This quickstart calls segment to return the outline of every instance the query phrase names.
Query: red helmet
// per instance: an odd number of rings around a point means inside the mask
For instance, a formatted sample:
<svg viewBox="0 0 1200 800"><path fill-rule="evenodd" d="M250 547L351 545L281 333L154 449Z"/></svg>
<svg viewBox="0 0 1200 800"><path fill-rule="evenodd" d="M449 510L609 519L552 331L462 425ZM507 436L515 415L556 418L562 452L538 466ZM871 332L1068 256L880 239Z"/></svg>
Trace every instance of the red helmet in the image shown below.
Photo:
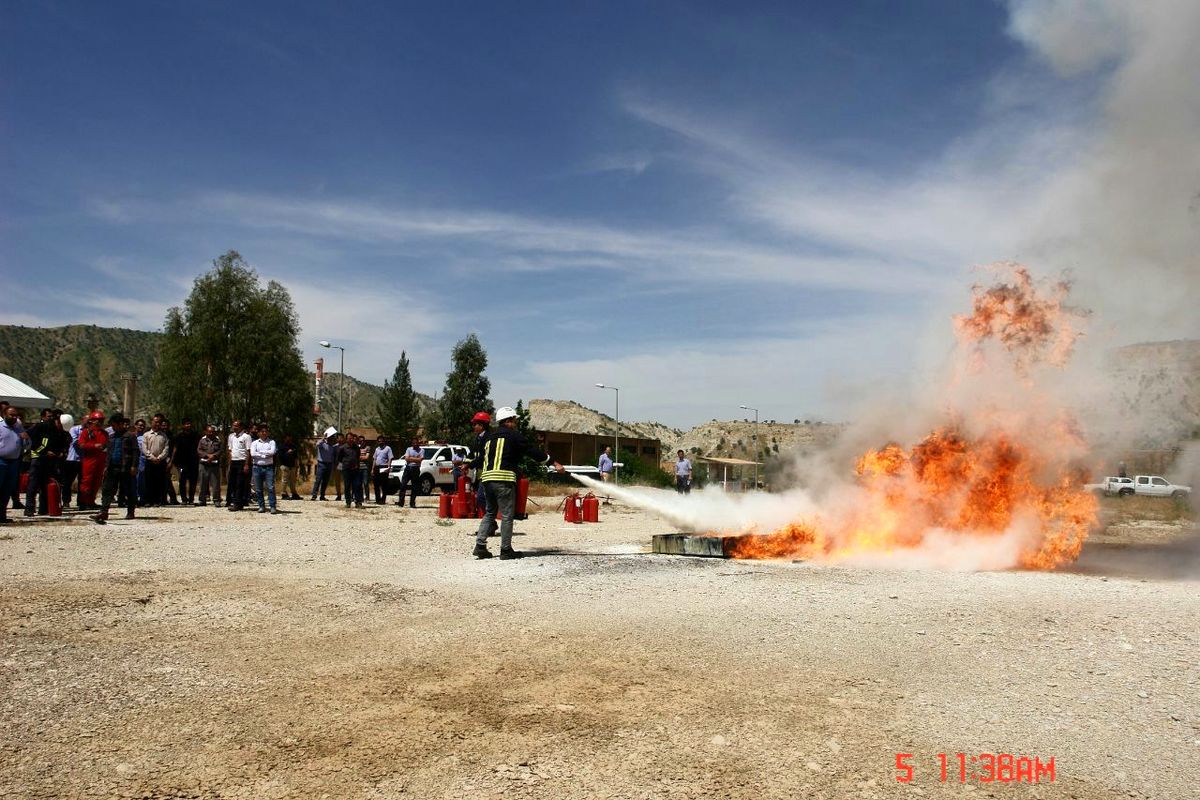
<svg viewBox="0 0 1200 800"><path fill-rule="evenodd" d="M105 415L99 410L95 410L88 415L88 419L95 421L102 421L105 419Z"/></svg>
<svg viewBox="0 0 1200 800"><path fill-rule="evenodd" d="M472 423L481 423L487 426L491 421L491 415L486 412L477 412L472 419Z"/></svg>

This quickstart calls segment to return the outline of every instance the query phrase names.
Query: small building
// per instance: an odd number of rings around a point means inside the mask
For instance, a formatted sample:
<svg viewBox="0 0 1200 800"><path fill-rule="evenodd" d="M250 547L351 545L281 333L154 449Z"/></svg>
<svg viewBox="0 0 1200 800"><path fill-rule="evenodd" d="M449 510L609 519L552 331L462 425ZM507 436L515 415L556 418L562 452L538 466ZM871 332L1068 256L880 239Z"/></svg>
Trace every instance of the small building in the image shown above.
<svg viewBox="0 0 1200 800"><path fill-rule="evenodd" d="M553 459L563 464L578 465L595 465L605 447L614 445L614 437L610 434L577 433L566 431L539 431L537 433L540 444ZM621 436L619 442L622 453L635 453L641 458L652 464L658 464L661 458L661 443L656 439L649 439Z"/></svg>

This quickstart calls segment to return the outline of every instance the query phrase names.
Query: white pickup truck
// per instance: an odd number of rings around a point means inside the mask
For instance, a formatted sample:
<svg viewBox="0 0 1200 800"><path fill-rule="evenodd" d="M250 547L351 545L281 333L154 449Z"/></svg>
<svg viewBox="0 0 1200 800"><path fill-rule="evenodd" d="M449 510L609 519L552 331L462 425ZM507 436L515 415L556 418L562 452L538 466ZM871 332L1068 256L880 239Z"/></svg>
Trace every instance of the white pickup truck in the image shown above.
<svg viewBox="0 0 1200 800"><path fill-rule="evenodd" d="M1192 491L1191 487L1173 484L1159 476L1139 475L1134 478L1134 492L1139 495L1171 497L1181 499L1189 497Z"/></svg>
<svg viewBox="0 0 1200 800"><path fill-rule="evenodd" d="M1087 484L1083 488L1092 491L1097 491L1102 492L1107 495L1127 496L1135 493L1134 479L1127 477L1111 476L1105 478L1101 483Z"/></svg>

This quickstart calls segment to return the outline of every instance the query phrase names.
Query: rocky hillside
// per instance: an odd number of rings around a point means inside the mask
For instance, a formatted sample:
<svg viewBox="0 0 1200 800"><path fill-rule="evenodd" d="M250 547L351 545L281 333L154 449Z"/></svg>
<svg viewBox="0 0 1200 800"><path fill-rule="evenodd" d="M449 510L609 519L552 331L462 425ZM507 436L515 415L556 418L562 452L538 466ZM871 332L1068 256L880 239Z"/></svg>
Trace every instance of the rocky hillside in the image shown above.
<svg viewBox="0 0 1200 800"><path fill-rule="evenodd" d="M1110 403L1122 413L1112 433L1143 447L1171 447L1180 440L1200 436L1200 340L1179 340L1166 342L1136 344L1114 350L1109 359L1108 371L1113 378Z"/></svg>
<svg viewBox="0 0 1200 800"><path fill-rule="evenodd" d="M94 394L101 409L116 410L122 406L125 378L138 376L138 395L135 412L140 417L159 411L153 385L162 333L85 325L48 328L0 325L0 371L25 382L52 398L55 404L76 415L86 408L88 396ZM373 427L377 420L377 405L382 387L345 375L343 417L352 425ZM320 421L322 425L336 424L339 375L326 371L323 389L324 398ZM418 400L423 410L432 406L433 399L418 392ZM310 382L316 377L310 372Z"/></svg>
<svg viewBox="0 0 1200 800"><path fill-rule="evenodd" d="M654 422L621 422L620 436L656 439L662 443L664 459L672 461L678 448L692 455L744 458L753 461L755 428L754 422L713 420L686 431L673 428ZM607 415L572 401L536 399L529 402L532 426L538 430L600 435L613 435L615 421ZM783 452L828 444L841 432L841 426L810 422L790 424L772 422L760 422L757 429L764 458Z"/></svg>
<svg viewBox="0 0 1200 800"><path fill-rule="evenodd" d="M161 333L84 325L45 328L0 325L0 371L25 382L52 398L55 404L76 414L86 408L88 396L94 394L100 408L119 409L123 401L124 380L135 374L139 379L138 414L144 414L152 409L155 401L147 387L156 367Z"/></svg>

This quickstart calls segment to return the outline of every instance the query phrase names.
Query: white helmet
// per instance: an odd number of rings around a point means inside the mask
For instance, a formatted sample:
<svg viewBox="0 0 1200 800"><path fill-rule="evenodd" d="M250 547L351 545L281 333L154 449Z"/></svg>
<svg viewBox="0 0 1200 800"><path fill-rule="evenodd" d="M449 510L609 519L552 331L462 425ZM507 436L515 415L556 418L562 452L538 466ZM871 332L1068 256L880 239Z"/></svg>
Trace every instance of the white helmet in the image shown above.
<svg viewBox="0 0 1200 800"><path fill-rule="evenodd" d="M516 411L510 407L503 407L498 409L495 415L495 421L498 423L502 422L508 419L515 418L517 415Z"/></svg>
<svg viewBox="0 0 1200 800"><path fill-rule="evenodd" d="M63 413L60 417L60 423L64 429L68 429L74 426L75 422L73 416L69 414Z"/></svg>

